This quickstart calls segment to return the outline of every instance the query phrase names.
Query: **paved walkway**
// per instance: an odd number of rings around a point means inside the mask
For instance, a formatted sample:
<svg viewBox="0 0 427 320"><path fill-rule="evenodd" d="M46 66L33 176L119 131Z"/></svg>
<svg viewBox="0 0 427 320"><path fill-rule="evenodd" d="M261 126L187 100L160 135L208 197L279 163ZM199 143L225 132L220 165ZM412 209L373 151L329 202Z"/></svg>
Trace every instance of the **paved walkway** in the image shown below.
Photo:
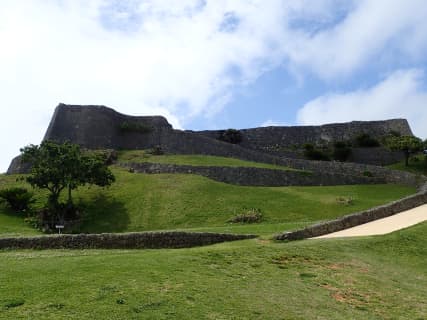
<svg viewBox="0 0 427 320"><path fill-rule="evenodd" d="M381 219L340 231L316 237L313 239L324 238L349 237L375 235L380 235L390 233L397 230L403 229L427 220L427 204L423 205L382 219Z"/></svg>

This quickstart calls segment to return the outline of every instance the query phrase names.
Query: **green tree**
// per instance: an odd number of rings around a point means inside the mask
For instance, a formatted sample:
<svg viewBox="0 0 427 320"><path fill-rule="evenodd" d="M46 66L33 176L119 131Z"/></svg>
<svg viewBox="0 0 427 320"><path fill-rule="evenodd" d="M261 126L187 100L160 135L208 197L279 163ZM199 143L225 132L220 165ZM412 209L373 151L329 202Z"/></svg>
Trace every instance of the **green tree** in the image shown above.
<svg viewBox="0 0 427 320"><path fill-rule="evenodd" d="M32 166L31 173L26 179L31 186L46 189L50 192L48 199L48 208L53 211L55 218L63 218L62 206L59 202L59 196L65 188L68 192L66 207L68 211L73 208L72 191L80 186L87 184L92 184L100 186L109 186L116 179L106 164L106 158L103 154L97 153L83 152L79 146L68 142L62 143L58 143L50 141L44 141L39 146L35 145L27 146L21 149L22 159L25 162L30 162Z"/></svg>
<svg viewBox="0 0 427 320"><path fill-rule="evenodd" d="M412 136L393 136L388 139L387 143L391 150L398 150L403 152L405 156L405 166L409 166L409 158L411 154L418 152L422 150L423 144L422 140L416 137Z"/></svg>

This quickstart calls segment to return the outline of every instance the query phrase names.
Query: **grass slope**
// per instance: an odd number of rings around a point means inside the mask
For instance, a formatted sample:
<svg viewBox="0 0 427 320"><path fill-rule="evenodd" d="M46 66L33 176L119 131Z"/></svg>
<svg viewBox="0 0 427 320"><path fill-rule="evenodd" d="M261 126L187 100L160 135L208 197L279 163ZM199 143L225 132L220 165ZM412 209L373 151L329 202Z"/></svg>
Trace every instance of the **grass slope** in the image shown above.
<svg viewBox="0 0 427 320"><path fill-rule="evenodd" d="M118 161L121 162L145 163L146 162L151 163L174 164L180 165L203 166L215 166L238 167L250 167L285 170L302 171L283 166L257 162L247 161L239 159L226 157L201 155L152 155L142 150L132 150L130 151L120 151L118 154Z"/></svg>
<svg viewBox="0 0 427 320"><path fill-rule="evenodd" d="M286 243L277 243L260 240L249 240L191 249L167 250L99 250L13 251L0 251L0 284L0 319L285 319L307 320L360 319L425 319L427 312L427 246L427 222L386 236L350 239L310 240Z"/></svg>
<svg viewBox="0 0 427 320"><path fill-rule="evenodd" d="M171 229L188 229L210 231L243 232L253 232L259 234L269 234L339 216L389 202L415 192L414 188L392 185L368 185L321 187L247 187L231 185L218 182L196 175L161 174L157 175L132 174L122 169L114 169L117 180L109 189L102 189L97 187L81 188L74 194L74 199L84 209L85 217L80 232L117 232ZM263 223L252 225L230 225L227 220L249 208L260 208L264 216ZM0 187L15 185L16 176L0 176ZM346 206L337 202L337 197L350 197L354 197L354 205ZM41 206L46 198L46 193L37 193L37 205ZM0 225L0 234L20 231L16 220L16 231L7 231L9 227ZM10 216L4 207L0 207L0 220ZM22 224L22 233L27 232L28 228Z"/></svg>
<svg viewBox="0 0 427 320"><path fill-rule="evenodd" d="M389 165L388 167L395 170L407 171L412 173L419 174L427 175L427 157L423 155L417 155L412 157L411 157L409 161L409 166L406 166L404 161L399 162L395 164Z"/></svg>

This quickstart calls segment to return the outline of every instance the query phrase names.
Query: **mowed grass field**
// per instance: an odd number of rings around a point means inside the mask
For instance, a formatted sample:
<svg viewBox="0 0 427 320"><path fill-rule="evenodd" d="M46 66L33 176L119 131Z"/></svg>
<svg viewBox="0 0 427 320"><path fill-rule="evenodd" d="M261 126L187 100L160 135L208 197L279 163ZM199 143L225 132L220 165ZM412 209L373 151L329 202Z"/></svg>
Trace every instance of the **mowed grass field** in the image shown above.
<svg viewBox="0 0 427 320"><path fill-rule="evenodd" d="M415 188L393 185L365 185L321 187L249 187L232 185L218 182L197 175L159 174L150 175L130 173L124 169L112 168L117 180L111 187L103 189L98 187L83 187L74 192L74 200L83 211L82 225L78 231L94 233L105 232L119 232L176 229L185 229L209 231L270 234L355 212L392 201L415 192ZM23 222L23 217L18 217L4 206L0 206L0 236L6 236L34 234L38 233ZM263 215L261 223L248 225L232 224L227 222L230 218L252 208L260 209ZM16 182L17 176L9 176L1 175L0 180L0 188L18 185L26 186L24 182ZM46 192L36 191L36 209L42 207L46 200ZM352 205L345 205L336 200L340 198L353 198Z"/></svg>
<svg viewBox="0 0 427 320"><path fill-rule="evenodd" d="M395 185L374 185L315 187L247 187L224 184L200 176L167 174L149 175L130 173L124 169L112 167L117 180L110 188L84 187L74 193L74 199L84 213L81 232L116 232L183 229L188 230L251 233L260 234L261 238L187 249L137 250L0 250L0 319L297 319L425 319L427 314L427 222L384 236L347 239L308 240L293 242L275 242L270 240L272 234L386 203L416 192L414 188ZM0 203L0 237L41 234L23 221L25 214L17 215ZM255 224L230 224L226 220L251 208L260 208L264 220ZM236 160L184 158L162 160L168 163L199 165L219 165ZM27 185L13 176L0 175L0 188ZM47 192L35 190L35 210L42 207L46 200ZM353 199L350 205L343 204L338 198Z"/></svg>
<svg viewBox="0 0 427 320"><path fill-rule="evenodd" d="M311 240L283 243L272 242L265 240L248 240L189 249L161 250L98 250L0 251L0 319L297 319L301 320L314 319L379 319L426 319L427 309L427 222L419 225L384 236L347 239Z"/></svg>

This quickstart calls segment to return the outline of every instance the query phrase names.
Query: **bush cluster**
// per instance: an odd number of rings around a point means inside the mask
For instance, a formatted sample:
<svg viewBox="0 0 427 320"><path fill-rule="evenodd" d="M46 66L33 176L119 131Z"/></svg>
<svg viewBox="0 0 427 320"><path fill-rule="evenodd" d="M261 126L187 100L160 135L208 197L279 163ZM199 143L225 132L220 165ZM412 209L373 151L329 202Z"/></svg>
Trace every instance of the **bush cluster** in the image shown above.
<svg viewBox="0 0 427 320"><path fill-rule="evenodd" d="M329 161L330 159L329 155L324 151L317 148L312 144L305 144L304 147L304 156L306 159L313 160Z"/></svg>
<svg viewBox="0 0 427 320"><path fill-rule="evenodd" d="M226 222L233 223L256 223L261 222L263 217L261 212L260 209L252 208L251 208L242 213L231 218Z"/></svg>
<svg viewBox="0 0 427 320"><path fill-rule="evenodd" d="M29 192L27 189L18 187L11 188L0 190L0 197L15 211L19 212L28 210L30 205L35 201L33 198L33 193Z"/></svg>
<svg viewBox="0 0 427 320"><path fill-rule="evenodd" d="M344 197L342 196L336 199L337 203L342 205L349 206L354 204L354 198L351 196Z"/></svg>
<svg viewBox="0 0 427 320"><path fill-rule="evenodd" d="M347 143L343 142L335 142L334 144L334 148L332 154L332 158L335 160L344 162L345 161L348 159L352 152L352 150L350 146Z"/></svg>
<svg viewBox="0 0 427 320"><path fill-rule="evenodd" d="M224 130L220 131L219 135L218 140L234 144L239 144L242 140L242 135L240 131L235 129L226 129L228 130Z"/></svg>
<svg viewBox="0 0 427 320"><path fill-rule="evenodd" d="M358 135L355 140L355 142L356 146L361 147L376 147L380 146L380 142L376 139L372 137L368 134L367 133L363 133L363 134Z"/></svg>

